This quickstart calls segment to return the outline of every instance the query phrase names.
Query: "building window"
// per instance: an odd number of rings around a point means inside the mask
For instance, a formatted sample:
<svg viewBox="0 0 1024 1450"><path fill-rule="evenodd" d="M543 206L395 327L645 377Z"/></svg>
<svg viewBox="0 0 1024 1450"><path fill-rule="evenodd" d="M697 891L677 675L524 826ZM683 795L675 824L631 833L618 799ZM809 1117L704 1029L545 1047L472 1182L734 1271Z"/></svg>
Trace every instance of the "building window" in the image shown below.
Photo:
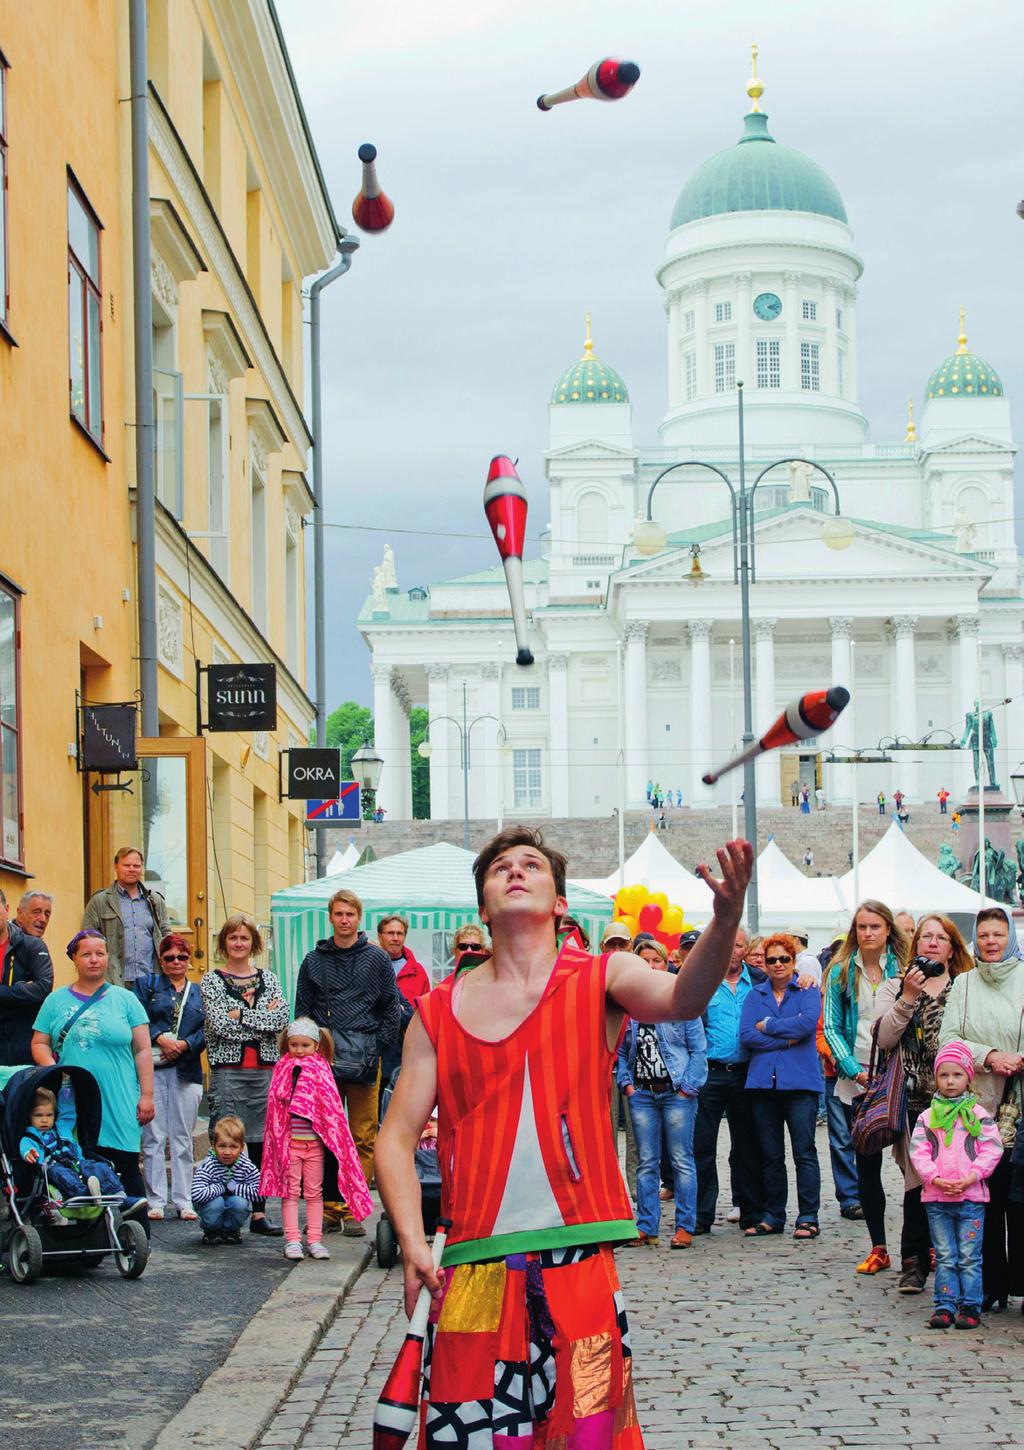
<svg viewBox="0 0 1024 1450"><path fill-rule="evenodd" d="M512 710L538 710L540 706L540 687L512 687Z"/></svg>
<svg viewBox="0 0 1024 1450"><path fill-rule="evenodd" d="M7 160L8 138L7 111L8 76L8 63L0 51L0 323L7 324L9 312L8 208L8 165Z"/></svg>
<svg viewBox="0 0 1024 1450"><path fill-rule="evenodd" d="M800 343L801 363L801 389L811 391L820 391L820 349L819 344L805 341Z"/></svg>
<svg viewBox="0 0 1024 1450"><path fill-rule="evenodd" d="M0 855L5 862L19 866L23 861L21 812L20 703L19 695L20 656L19 600L14 593L0 585L0 832Z"/></svg>
<svg viewBox="0 0 1024 1450"><path fill-rule="evenodd" d="M260 459L255 446L250 448L251 506L251 618L265 634L267 627L267 496L265 463Z"/></svg>
<svg viewBox="0 0 1024 1450"><path fill-rule="evenodd" d="M837 329L842 330L843 326L843 313L841 309L836 309L836 325Z"/></svg>
<svg viewBox="0 0 1024 1450"><path fill-rule="evenodd" d="M758 388L770 388L777 389L781 387L781 345L779 340L761 339L756 341L757 384Z"/></svg>
<svg viewBox="0 0 1024 1450"><path fill-rule="evenodd" d="M805 300L802 303L802 316L804 321L811 321L813 322L817 320L817 306L816 302Z"/></svg>
<svg viewBox="0 0 1024 1450"><path fill-rule="evenodd" d="M695 398L697 394L697 381L696 352L692 348L684 352L684 392L685 400L689 401Z"/></svg>
<svg viewBox="0 0 1024 1450"><path fill-rule="evenodd" d="M70 409L72 414L97 442L102 442L103 432L101 348L102 319L101 314L100 225L84 196L72 179L68 187L68 255L70 374Z"/></svg>
<svg viewBox="0 0 1024 1450"><path fill-rule="evenodd" d="M228 399L224 394L210 394L207 399L207 502L210 562L226 583L229 577L229 532ZM260 491L265 495L265 487Z"/></svg>
<svg viewBox="0 0 1024 1450"><path fill-rule="evenodd" d="M286 662L293 673L297 673L299 664L299 613L300 593L298 545L296 540L286 533L285 546L285 620Z"/></svg>
<svg viewBox="0 0 1024 1450"><path fill-rule="evenodd" d="M694 332L695 328L695 309L689 309L684 312L683 325L684 334L690 334Z"/></svg>
<svg viewBox="0 0 1024 1450"><path fill-rule="evenodd" d="M714 384L716 393L731 392L735 385L735 345L731 343L714 345Z"/></svg>
<svg viewBox="0 0 1024 1450"><path fill-rule="evenodd" d="M542 795L541 752L539 748L513 750L513 798L515 808L540 808Z"/></svg>
<svg viewBox="0 0 1024 1450"><path fill-rule="evenodd" d="M716 323L724 323L732 321L732 306L731 302L720 302L715 304L714 309L714 319Z"/></svg>

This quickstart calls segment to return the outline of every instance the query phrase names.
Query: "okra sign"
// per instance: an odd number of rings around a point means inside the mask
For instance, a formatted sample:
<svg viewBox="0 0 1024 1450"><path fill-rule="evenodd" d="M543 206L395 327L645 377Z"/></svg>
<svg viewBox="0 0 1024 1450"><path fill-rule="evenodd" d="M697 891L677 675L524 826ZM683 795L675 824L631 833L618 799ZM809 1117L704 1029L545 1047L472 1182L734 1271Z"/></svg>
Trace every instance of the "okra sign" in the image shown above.
<svg viewBox="0 0 1024 1450"><path fill-rule="evenodd" d="M277 726L276 669L275 664L212 664L207 669L208 682L207 729L213 732L275 730Z"/></svg>
<svg viewBox="0 0 1024 1450"><path fill-rule="evenodd" d="M325 799L336 799L340 793L342 781L340 753L339 748L292 748L287 753L287 797L293 799L307 799L314 797Z"/></svg>

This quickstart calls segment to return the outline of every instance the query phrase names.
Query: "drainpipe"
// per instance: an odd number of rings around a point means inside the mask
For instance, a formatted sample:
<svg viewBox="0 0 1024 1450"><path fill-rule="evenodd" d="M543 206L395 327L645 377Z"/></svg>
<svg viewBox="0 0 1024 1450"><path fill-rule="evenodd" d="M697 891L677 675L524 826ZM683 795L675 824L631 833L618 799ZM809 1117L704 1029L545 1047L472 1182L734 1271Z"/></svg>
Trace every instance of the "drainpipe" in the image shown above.
<svg viewBox="0 0 1024 1450"><path fill-rule="evenodd" d="M136 493L136 551L142 736L159 736L155 532L154 418L153 395L151 268L148 167L147 0L130 0L130 95L132 192Z"/></svg>
<svg viewBox="0 0 1024 1450"><path fill-rule="evenodd" d="M324 500L323 479L322 392L320 326L320 295L324 288L350 270L352 256L360 245L356 237L346 236L339 240L340 258L330 269L316 278L310 286L311 396L311 430L313 438L313 469L314 621L314 667L317 747L326 745L326 724L325 561L323 513ZM325 874L326 852L324 831L320 827L316 832L316 869L318 879Z"/></svg>

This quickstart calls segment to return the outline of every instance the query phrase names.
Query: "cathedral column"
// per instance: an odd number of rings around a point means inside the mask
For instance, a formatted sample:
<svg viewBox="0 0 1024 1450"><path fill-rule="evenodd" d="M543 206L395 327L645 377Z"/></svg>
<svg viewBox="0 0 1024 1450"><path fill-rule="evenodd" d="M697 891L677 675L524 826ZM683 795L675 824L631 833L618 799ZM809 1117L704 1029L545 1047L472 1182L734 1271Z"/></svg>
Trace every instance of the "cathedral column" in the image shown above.
<svg viewBox="0 0 1024 1450"><path fill-rule="evenodd" d="M398 756L400 732L397 722L399 706L392 689L392 666L372 665L372 674L374 693L374 745L383 762L375 801L393 816L400 816L401 794L401 766Z"/></svg>
<svg viewBox="0 0 1024 1450"><path fill-rule="evenodd" d="M568 656L564 654L549 654L547 658L549 714L549 757L550 813L553 818L565 818L570 815L569 800L569 750L567 672Z"/></svg>
<svg viewBox="0 0 1024 1450"><path fill-rule="evenodd" d="M751 294L752 272L741 272L734 275L737 336L735 366L737 379L744 382L751 389L756 386L756 373L752 351L751 318Z"/></svg>
<svg viewBox="0 0 1024 1450"><path fill-rule="evenodd" d="M699 280L694 287L696 381L698 397L705 397L711 394L713 385L708 330L708 284L706 280Z"/></svg>
<svg viewBox="0 0 1024 1450"><path fill-rule="evenodd" d="M832 748L842 745L856 749L855 727L853 718L856 701L856 693L853 686L852 655L853 618L844 616L829 617L832 662L831 675L832 683L844 686L850 693L851 698L838 726L842 738L831 737ZM829 767L830 774L827 795L830 805L852 805L856 772L852 766L835 764Z"/></svg>
<svg viewBox="0 0 1024 1450"><path fill-rule="evenodd" d="M446 664L432 663L426 665L428 688L428 718L431 722L428 737L431 748L429 759L430 808L432 820L446 820L450 818L449 779L451 725L440 716L448 714L448 686L449 668Z"/></svg>
<svg viewBox="0 0 1024 1450"><path fill-rule="evenodd" d="M958 737L963 734L966 712L975 710L979 688L979 645L980 623L978 616L957 616L954 623L955 632L959 640L959 675L960 689L959 710L953 728ZM960 792L965 794L969 787L974 784L973 753L966 749L959 754L957 762L957 782ZM982 759L982 779L987 780Z"/></svg>
<svg viewBox="0 0 1024 1450"><path fill-rule="evenodd" d="M392 687L396 708L394 716L395 752L397 772L395 802L390 809L392 817L403 820L412 819L411 747L409 718L412 702L404 677L397 673L392 676Z"/></svg>
<svg viewBox="0 0 1024 1450"><path fill-rule="evenodd" d="M707 618L688 621L688 629L691 646L691 669L690 692L691 716L690 742L691 770L690 806L697 809L710 808L715 805L713 788L704 784L702 776L710 768L711 748L711 675L710 642L713 622Z"/></svg>
<svg viewBox="0 0 1024 1450"><path fill-rule="evenodd" d="M852 402L857 402L857 383L856 318L855 306L857 294L855 288L851 287L843 290L843 298L844 328L847 338L846 352L844 362L844 396Z"/></svg>
<svg viewBox="0 0 1024 1450"><path fill-rule="evenodd" d="M825 279L824 286L825 327L826 331L822 373L822 388L827 395L836 396L840 395L839 378L838 335L836 313L839 301L839 293L833 280Z"/></svg>
<svg viewBox="0 0 1024 1450"><path fill-rule="evenodd" d="M783 310L784 332L782 364L782 389L790 391L800 391L801 377L799 340L800 310L799 288L800 274L788 271L784 276L784 301Z"/></svg>
<svg viewBox="0 0 1024 1450"><path fill-rule="evenodd" d="M500 719L500 665L498 661L487 661L481 664L482 689L481 696L481 713L495 718L482 719L475 732L473 761L483 770L483 806L485 817L497 820L501 814L500 792L501 786L501 761L498 736Z"/></svg>
<svg viewBox="0 0 1024 1450"><path fill-rule="evenodd" d="M901 742L918 740L915 646L914 641L918 618L913 615L897 615L892 618L895 648L895 669L892 694L892 734ZM902 790L910 802L920 800L918 763L911 753L901 755L895 767L894 786Z"/></svg>
<svg viewBox="0 0 1024 1450"><path fill-rule="evenodd" d="M773 618L757 618L753 620L756 642L756 667L755 672L756 694L756 720L770 722L776 714L774 640L777 620ZM758 758L755 764L756 793L758 805L775 806L781 804L779 758L777 753L770 752Z"/></svg>
<svg viewBox="0 0 1024 1450"><path fill-rule="evenodd" d="M649 776L647 733L647 681L646 644L649 627L646 622L632 621L625 626L624 689L624 739L627 806L638 808L646 804L646 787Z"/></svg>
<svg viewBox="0 0 1024 1450"><path fill-rule="evenodd" d="M668 372L669 408L675 408L683 402L682 355L681 339L682 335L682 306L681 295L678 290L666 295L665 304L668 316Z"/></svg>
<svg viewBox="0 0 1024 1450"><path fill-rule="evenodd" d="M1005 675L1005 694L1011 702L1005 709L1005 724L1006 738L997 750L997 762L1000 783L1005 794L1012 800L1013 794L1009 777L1024 758L1024 643L1011 643L1002 645Z"/></svg>

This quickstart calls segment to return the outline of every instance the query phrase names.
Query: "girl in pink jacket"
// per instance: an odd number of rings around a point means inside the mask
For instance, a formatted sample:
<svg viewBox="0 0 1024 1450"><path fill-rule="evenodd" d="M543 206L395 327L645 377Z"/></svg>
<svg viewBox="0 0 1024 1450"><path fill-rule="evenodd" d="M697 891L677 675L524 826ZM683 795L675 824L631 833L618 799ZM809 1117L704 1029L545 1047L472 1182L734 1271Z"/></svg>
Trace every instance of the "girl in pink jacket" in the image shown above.
<svg viewBox="0 0 1024 1450"><path fill-rule="evenodd" d="M281 1056L275 1066L269 1087L260 1181L260 1194L281 1198L285 1237L284 1257L292 1260L304 1257L298 1221L299 1198L305 1196L307 1242L311 1258L324 1259L331 1257L322 1242L324 1146L337 1158L339 1186L354 1217L360 1221L372 1213L372 1205L332 1071L333 1043L330 1034L307 1017L292 1021L280 1037Z"/></svg>
<svg viewBox="0 0 1024 1450"><path fill-rule="evenodd" d="M928 1324L934 1329L973 1329L979 1327L982 1295L982 1243L985 1208L989 1193L985 1181L999 1164L1003 1150L996 1123L968 1089L974 1074L973 1057L965 1042L954 1040L942 1047L935 1057L934 1069L937 1091L928 1112L920 1114L911 1139L911 1159L923 1185L922 1195L936 1257L934 1284L935 1310Z"/></svg>

